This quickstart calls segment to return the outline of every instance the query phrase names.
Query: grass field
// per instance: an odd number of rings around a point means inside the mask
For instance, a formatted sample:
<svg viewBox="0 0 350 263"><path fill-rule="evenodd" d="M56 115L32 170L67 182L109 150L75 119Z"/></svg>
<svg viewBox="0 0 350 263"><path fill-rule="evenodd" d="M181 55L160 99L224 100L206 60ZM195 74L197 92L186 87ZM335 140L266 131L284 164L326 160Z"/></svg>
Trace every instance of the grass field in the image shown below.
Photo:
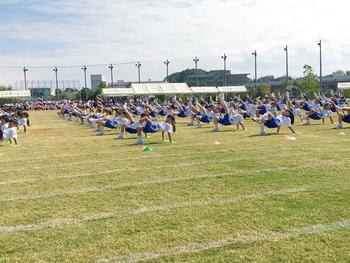
<svg viewBox="0 0 350 263"><path fill-rule="evenodd" d="M297 141L286 141L285 134L259 137L257 125L247 120L247 132L225 128L219 133L210 133L211 127L196 129L180 122L175 138L176 144L160 144L160 134L155 134L145 141L154 149L153 153L145 153L142 146L134 146L135 136L130 136L124 141L116 141L112 130L102 137L96 136L92 129L58 118L55 112L36 112L31 115L32 126L29 134L19 133L20 147L12 147L7 144L0 144L0 262L137 262L141 260L152 262L350 262L350 173L348 161L350 154L350 129L344 129L345 136L340 136L331 124L302 127L298 121L295 127L300 134L295 135Z"/></svg>

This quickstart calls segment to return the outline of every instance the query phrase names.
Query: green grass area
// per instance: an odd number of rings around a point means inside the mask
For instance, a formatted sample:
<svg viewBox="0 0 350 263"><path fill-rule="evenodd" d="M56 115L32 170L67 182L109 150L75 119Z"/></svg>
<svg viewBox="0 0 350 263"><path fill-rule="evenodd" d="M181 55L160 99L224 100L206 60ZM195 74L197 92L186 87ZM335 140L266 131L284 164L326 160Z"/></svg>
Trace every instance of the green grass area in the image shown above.
<svg viewBox="0 0 350 263"><path fill-rule="evenodd" d="M343 136L329 124L303 127L298 120L294 128L301 133L294 135L296 141L287 141L288 130L283 129L281 134L262 137L256 135L259 129L256 123L247 120L247 131L236 131L232 128L223 128L221 133L211 133L212 126L205 126L201 129L186 126L184 121L180 121L175 138L176 144L163 144L158 133L145 140L154 150L150 153L143 152L143 146L135 146L136 136L130 135L123 141L115 140L116 132L107 130L105 136L96 136L93 129L59 118L55 112L33 112L31 116L32 127L29 134L19 133L20 147L11 147L5 143L0 144L0 262L136 262L142 260L153 262L350 262L350 173L347 161L350 153L350 129L343 129Z"/></svg>

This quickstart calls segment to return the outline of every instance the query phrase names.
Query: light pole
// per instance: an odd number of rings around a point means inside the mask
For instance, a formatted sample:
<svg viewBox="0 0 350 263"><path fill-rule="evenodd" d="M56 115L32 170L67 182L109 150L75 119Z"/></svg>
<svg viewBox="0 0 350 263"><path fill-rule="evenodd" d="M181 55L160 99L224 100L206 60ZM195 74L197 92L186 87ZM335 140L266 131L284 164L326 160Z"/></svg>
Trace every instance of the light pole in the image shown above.
<svg viewBox="0 0 350 263"><path fill-rule="evenodd" d="M141 83L141 70L140 70L142 65L141 64L140 62L136 62L138 63L135 65L138 69L138 82Z"/></svg>
<svg viewBox="0 0 350 263"><path fill-rule="evenodd" d="M27 89L27 74L28 70L25 66L23 69L24 75L24 85L26 91Z"/></svg>
<svg viewBox="0 0 350 263"><path fill-rule="evenodd" d="M286 73L287 85L289 81L289 58L288 47L287 45L284 49L284 50L286 54Z"/></svg>
<svg viewBox="0 0 350 263"><path fill-rule="evenodd" d="M322 95L323 87L323 78L322 74L323 76L322 67L322 41L321 39L318 43L319 48L319 52L320 66L320 92Z"/></svg>
<svg viewBox="0 0 350 263"><path fill-rule="evenodd" d="M58 99L59 100L60 93L58 85L58 75L57 71L58 73L58 69L56 66L53 70L55 73L55 78L56 88Z"/></svg>
<svg viewBox="0 0 350 263"><path fill-rule="evenodd" d="M170 62L167 58L164 62L164 63L166 66L166 77L167 75L166 80L168 84L169 82L169 66Z"/></svg>
<svg viewBox="0 0 350 263"><path fill-rule="evenodd" d="M85 90L85 96L86 94L85 98L87 102L88 99L87 88L87 76L86 74L87 68L85 64L82 68L82 69L84 72L84 78L85 88L84 86ZM81 93L80 91L80 95L81 97Z"/></svg>
<svg viewBox="0 0 350 263"><path fill-rule="evenodd" d="M257 52L256 50L251 54L254 56L255 66L255 86L256 94L258 94L257 79Z"/></svg>
<svg viewBox="0 0 350 263"><path fill-rule="evenodd" d="M196 81L196 85L198 88L199 83L198 82L198 64L199 60L196 56L193 60L195 63L195 67Z"/></svg>
<svg viewBox="0 0 350 263"><path fill-rule="evenodd" d="M113 79L113 68L114 68L112 63L109 67L111 76L111 85L113 89L114 85L113 82L114 84Z"/></svg>
<svg viewBox="0 0 350 263"><path fill-rule="evenodd" d="M224 86L228 85L227 84L227 81L226 76L227 78L226 73L226 65L227 55L225 54L221 57L224 61Z"/></svg>

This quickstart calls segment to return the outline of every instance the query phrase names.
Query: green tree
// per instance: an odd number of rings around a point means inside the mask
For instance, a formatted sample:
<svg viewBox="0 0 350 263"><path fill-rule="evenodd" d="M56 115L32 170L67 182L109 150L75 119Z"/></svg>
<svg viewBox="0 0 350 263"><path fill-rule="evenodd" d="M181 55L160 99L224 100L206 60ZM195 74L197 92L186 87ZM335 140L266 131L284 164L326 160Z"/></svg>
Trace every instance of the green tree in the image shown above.
<svg viewBox="0 0 350 263"><path fill-rule="evenodd" d="M350 97L350 90L348 89L342 91L342 95L348 98Z"/></svg>
<svg viewBox="0 0 350 263"><path fill-rule="evenodd" d="M255 97L259 96L257 95L255 87L247 87L247 91L248 95L250 95L251 97Z"/></svg>
<svg viewBox="0 0 350 263"><path fill-rule="evenodd" d="M94 91L91 89L87 88L83 88L77 93L76 94L75 98L79 100L80 99L84 101L87 99L89 100L94 99L95 99L94 96Z"/></svg>
<svg viewBox="0 0 350 263"><path fill-rule="evenodd" d="M195 76L196 74L196 69L187 69L180 72L177 72L169 75L169 81L173 83L181 83L185 82L185 79L189 76ZM204 74L207 72L201 69L197 69L197 74L199 75ZM166 79L165 77L164 81Z"/></svg>
<svg viewBox="0 0 350 263"><path fill-rule="evenodd" d="M271 93L271 86L266 84L261 84L259 88L259 93L261 94L258 94L264 96L266 95L270 95Z"/></svg>
<svg viewBox="0 0 350 263"><path fill-rule="evenodd" d="M97 95L101 95L102 93L102 89L106 88L107 87L105 82L101 82L96 89L82 88L80 92L77 92L75 98L78 99L86 100L86 98L89 100L95 100Z"/></svg>
<svg viewBox="0 0 350 263"><path fill-rule="evenodd" d="M311 96L315 93L321 92L320 91L320 83L317 79L313 71L312 67L308 65L304 65L303 70L304 68L304 77L300 79L297 83L303 93L309 96Z"/></svg>
<svg viewBox="0 0 350 263"><path fill-rule="evenodd" d="M335 75L345 76L347 74L342 70L338 70L332 73Z"/></svg>
<svg viewBox="0 0 350 263"><path fill-rule="evenodd" d="M10 86L0 85L0 91L5 91L12 90L12 86L8 85Z"/></svg>
<svg viewBox="0 0 350 263"><path fill-rule="evenodd" d="M60 99L70 100L74 100L76 98L76 94L79 92L74 91L76 92L68 91L63 91L62 93L61 91L59 95ZM58 98L58 96L55 96L55 98Z"/></svg>
<svg viewBox="0 0 350 263"><path fill-rule="evenodd" d="M76 89L71 88L67 88L63 91L68 92L78 92L78 90Z"/></svg>
<svg viewBox="0 0 350 263"><path fill-rule="evenodd" d="M206 82L202 81L199 81L198 84L199 87L206 86L207 86Z"/></svg>

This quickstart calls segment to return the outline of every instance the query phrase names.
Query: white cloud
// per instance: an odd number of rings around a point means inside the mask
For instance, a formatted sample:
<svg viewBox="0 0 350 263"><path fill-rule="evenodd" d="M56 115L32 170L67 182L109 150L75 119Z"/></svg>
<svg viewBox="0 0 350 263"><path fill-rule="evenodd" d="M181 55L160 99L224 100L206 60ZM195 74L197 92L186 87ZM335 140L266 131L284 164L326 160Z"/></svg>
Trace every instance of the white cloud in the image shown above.
<svg viewBox="0 0 350 263"><path fill-rule="evenodd" d="M200 67L207 69L222 68L222 62L220 57L225 51L228 55L228 66L235 72L253 72L253 60L251 53L255 48L258 52L259 75L273 74L278 75L284 74L284 57L283 48L287 43L290 48L291 75L300 75L304 64L310 64L318 71L318 52L317 41L322 38L324 42L324 69L326 73L338 69L350 69L350 63L346 59L350 54L346 48L350 43L347 33L349 26L348 12L350 3L344 0L327 1L275 0L172 0L159 1L151 0L86 0L36 1L26 0L25 6L30 16L13 18L5 24L1 23L0 34L14 41L33 41L39 43L49 43L51 49L37 50L30 52L15 52L1 55L0 60L2 65L64 65L87 64L134 61L140 60L143 64L142 71L143 78L162 79L165 71L162 61L167 58L171 59L170 70L174 71L193 66L192 58L197 55L200 59ZM136 66L131 65L118 68L118 78L136 80ZM22 72L0 69L1 82L11 82L22 77ZM53 77L51 70L31 70L29 74L30 78L48 79ZM62 70L61 78L81 78L82 73L78 70ZM108 70L104 68L90 68L90 73L102 72L108 77ZM43 14L50 19L45 20L39 15ZM10 4L17 5L16 1L6 1Z"/></svg>

